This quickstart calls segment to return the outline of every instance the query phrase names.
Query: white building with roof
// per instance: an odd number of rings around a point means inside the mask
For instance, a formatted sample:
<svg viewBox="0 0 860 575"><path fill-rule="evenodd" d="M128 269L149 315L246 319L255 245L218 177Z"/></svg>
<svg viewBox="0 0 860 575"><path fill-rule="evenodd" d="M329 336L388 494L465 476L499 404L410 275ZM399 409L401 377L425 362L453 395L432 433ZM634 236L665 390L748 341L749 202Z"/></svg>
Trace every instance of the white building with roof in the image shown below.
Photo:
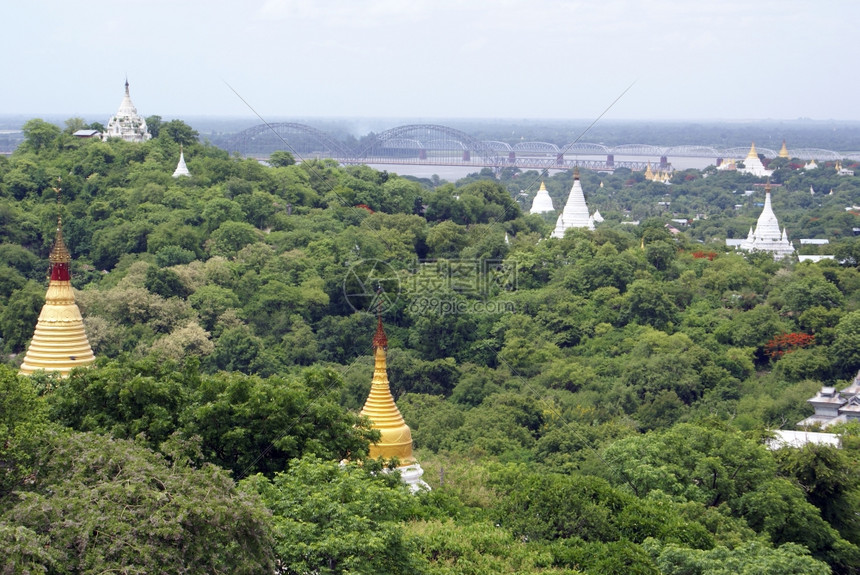
<svg viewBox="0 0 860 575"><path fill-rule="evenodd" d="M837 448L841 448L841 439L839 435L831 433L787 430L773 430L774 437L769 439L766 444L769 449L774 450L788 447L795 448L800 448L808 444L823 445Z"/></svg>
<svg viewBox="0 0 860 575"><path fill-rule="evenodd" d="M151 139L151 135L148 130L145 120L137 111L130 98L129 87L127 79L125 85L125 94L118 110L117 114L110 118L105 131L102 136L105 141L111 138L119 138L131 142L143 142Z"/></svg>
<svg viewBox="0 0 860 575"><path fill-rule="evenodd" d="M838 392L835 387L825 386L812 398L806 401L812 405L815 413L799 422L796 426L804 428L817 425L825 429L837 423L845 423L851 421L860 421L860 371L851 383L852 384Z"/></svg>

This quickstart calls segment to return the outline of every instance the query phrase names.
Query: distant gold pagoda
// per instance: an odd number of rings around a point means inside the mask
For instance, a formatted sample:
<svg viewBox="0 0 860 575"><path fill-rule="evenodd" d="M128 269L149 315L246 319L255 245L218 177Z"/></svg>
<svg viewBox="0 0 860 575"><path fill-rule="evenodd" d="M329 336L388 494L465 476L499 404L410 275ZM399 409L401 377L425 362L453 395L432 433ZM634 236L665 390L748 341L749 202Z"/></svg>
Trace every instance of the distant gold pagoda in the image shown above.
<svg viewBox="0 0 860 575"><path fill-rule="evenodd" d="M778 157L787 159L791 157L787 149L785 140L783 140L781 149L780 150L778 154Z"/></svg>
<svg viewBox="0 0 860 575"><path fill-rule="evenodd" d="M383 328L381 317L379 315L376 332L373 338L375 367L369 395L359 415L369 417L373 429L380 431L380 439L369 447L369 455L372 459L382 457L385 461L397 460L402 480L414 490L420 487L429 488L421 479L423 470L414 458L411 431L402 416L392 396L388 379L386 362L387 338Z"/></svg>
<svg viewBox="0 0 860 575"><path fill-rule="evenodd" d="M86 335L80 310L76 304L71 285L69 269L71 258L63 239L61 218L58 214L56 238L50 256L50 282L34 334L20 369L20 374L29 375L38 370L60 373L62 377L67 377L73 368L87 366L93 363L95 359Z"/></svg>

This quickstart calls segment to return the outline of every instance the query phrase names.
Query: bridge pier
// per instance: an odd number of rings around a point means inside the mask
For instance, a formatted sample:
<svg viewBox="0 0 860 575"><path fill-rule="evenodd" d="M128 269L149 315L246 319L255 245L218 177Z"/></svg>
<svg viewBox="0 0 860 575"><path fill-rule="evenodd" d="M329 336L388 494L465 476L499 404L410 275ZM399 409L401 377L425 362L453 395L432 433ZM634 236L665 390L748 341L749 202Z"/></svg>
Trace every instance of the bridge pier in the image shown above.
<svg viewBox="0 0 860 575"><path fill-rule="evenodd" d="M463 150L462 156L462 160L465 162L469 162L471 161L471 157L470 152L469 150Z"/></svg>
<svg viewBox="0 0 860 575"><path fill-rule="evenodd" d="M614 168L614 154L608 154L607 157L606 164L607 168L612 169Z"/></svg>
<svg viewBox="0 0 860 575"><path fill-rule="evenodd" d="M669 165L668 160L666 155L660 157L660 169L663 170L668 169Z"/></svg>
<svg viewBox="0 0 860 575"><path fill-rule="evenodd" d="M510 151L508 155L508 162L511 164L516 164L516 154L514 151Z"/></svg>
<svg viewBox="0 0 860 575"><path fill-rule="evenodd" d="M426 149L420 149L418 155L420 160L426 160L427 158L427 154Z"/></svg>
<svg viewBox="0 0 860 575"><path fill-rule="evenodd" d="M556 165L561 166L565 165L564 164L564 157L563 153L559 153L556 157Z"/></svg>

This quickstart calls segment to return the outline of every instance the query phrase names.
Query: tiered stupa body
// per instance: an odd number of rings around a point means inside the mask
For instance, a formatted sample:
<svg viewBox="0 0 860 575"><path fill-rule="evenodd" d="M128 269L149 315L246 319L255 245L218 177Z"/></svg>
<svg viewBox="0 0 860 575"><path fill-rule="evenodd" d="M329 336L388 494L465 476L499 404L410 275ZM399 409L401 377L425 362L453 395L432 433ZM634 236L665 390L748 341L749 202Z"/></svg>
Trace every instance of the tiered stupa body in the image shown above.
<svg viewBox="0 0 860 575"><path fill-rule="evenodd" d="M20 374L29 375L38 370L58 372L65 378L73 368L88 366L95 361L94 355L86 335L80 310L76 304L70 281L69 267L71 258L63 240L61 222L58 218L57 236L50 257L51 266L49 286L46 295L45 302L38 319L34 334L20 369Z"/></svg>
<svg viewBox="0 0 860 575"><path fill-rule="evenodd" d="M396 458L398 462L402 480L414 490L420 487L429 488L422 479L423 470L413 456L411 431L396 405L390 390L386 362L387 340L380 317L373 340L375 365L370 392L360 414L369 418L373 429L380 431L380 440L370 446L369 455L372 459L381 457L387 461Z"/></svg>
<svg viewBox="0 0 860 575"><path fill-rule="evenodd" d="M181 147L179 162L172 176L173 178L184 177L190 177L191 175L186 165L184 158L184 152Z"/></svg>
<svg viewBox="0 0 860 575"><path fill-rule="evenodd" d="M567 229L574 228L585 228L590 230L594 230L594 219L589 215L587 205L585 201L584 194L580 181L578 169L574 169L574 181L569 196L562 212L559 216L556 226L550 237L563 238Z"/></svg>
<svg viewBox="0 0 860 575"><path fill-rule="evenodd" d="M743 173L747 173L759 177L769 177L773 172L765 168L757 154L754 142L753 142L750 150L747 156L744 160L744 168L737 170Z"/></svg>
<svg viewBox="0 0 860 575"><path fill-rule="evenodd" d="M777 157L789 159L790 155L787 149L787 148L785 140L783 140L781 149L780 150Z"/></svg>
<svg viewBox="0 0 860 575"><path fill-rule="evenodd" d="M103 135L104 140L111 138L119 138L131 142L143 142L151 139L151 135L148 130L146 123L143 117L139 115L130 98L128 81L126 79L125 86L125 94L118 111L117 114L110 119Z"/></svg>
<svg viewBox="0 0 860 575"><path fill-rule="evenodd" d="M554 208L551 197L549 195L544 182L542 180L540 188L535 197L529 214L539 214L554 211Z"/></svg>
<svg viewBox="0 0 860 575"><path fill-rule="evenodd" d="M791 255L796 251L788 239L786 229L780 230L778 221L772 209L770 186L767 185L764 206L755 228L751 228L747 239L738 246L742 249L748 251L764 251L772 253L775 260L779 260Z"/></svg>

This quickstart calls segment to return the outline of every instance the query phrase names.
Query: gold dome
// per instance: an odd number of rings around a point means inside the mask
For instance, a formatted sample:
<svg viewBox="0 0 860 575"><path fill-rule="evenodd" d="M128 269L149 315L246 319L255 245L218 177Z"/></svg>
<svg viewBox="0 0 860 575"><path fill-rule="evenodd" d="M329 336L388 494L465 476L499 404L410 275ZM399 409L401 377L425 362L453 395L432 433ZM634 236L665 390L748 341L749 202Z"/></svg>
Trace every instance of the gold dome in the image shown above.
<svg viewBox="0 0 860 575"><path fill-rule="evenodd" d="M379 318L376 333L373 339L375 366L370 393L360 414L369 418L372 424L372 428L380 432L380 440L370 446L369 454L371 458L383 457L386 461L396 457L401 467L415 463L412 451L412 443L411 430L405 422L392 396L387 375L386 359L387 339L383 329L381 318Z"/></svg>
<svg viewBox="0 0 860 575"><path fill-rule="evenodd" d="M58 216L57 234L50 257L51 266L50 281L43 306L31 341L20 369L21 375L29 375L38 370L58 372L65 378L73 368L87 366L93 363L95 359L84 329L81 313L76 303L71 285L69 267L71 258L63 240L61 220Z"/></svg>

